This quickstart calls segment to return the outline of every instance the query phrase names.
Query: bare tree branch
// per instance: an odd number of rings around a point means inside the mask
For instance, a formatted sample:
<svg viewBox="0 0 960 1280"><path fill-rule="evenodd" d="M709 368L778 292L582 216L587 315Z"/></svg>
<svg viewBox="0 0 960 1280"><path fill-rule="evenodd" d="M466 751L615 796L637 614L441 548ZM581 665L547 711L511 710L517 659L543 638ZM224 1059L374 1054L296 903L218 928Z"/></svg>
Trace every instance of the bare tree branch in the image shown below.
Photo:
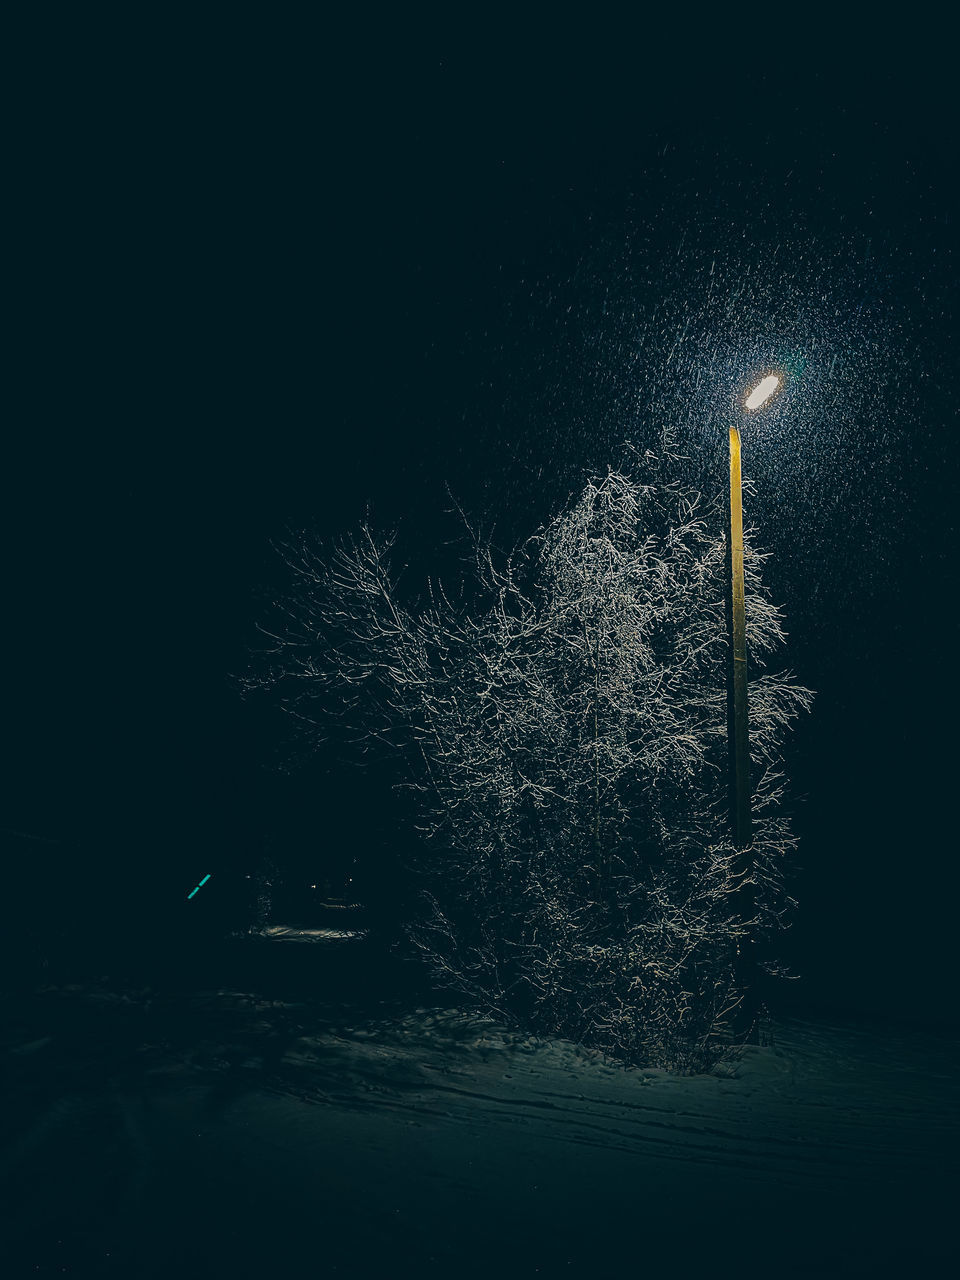
<svg viewBox="0 0 960 1280"><path fill-rule="evenodd" d="M754 792L754 920L738 918L739 864L727 832L725 556L720 510L665 477L670 459L633 453L629 468L592 479L565 511L513 553L501 553L469 527L474 595L469 609L432 580L421 605L403 604L391 560L395 537L377 537L366 523L325 558L303 537L281 547L294 584L264 631L269 643L246 688L270 692L310 735L328 731L333 720L360 747L385 744L396 752L419 799L425 910L410 932L437 979L488 1009L544 1033L562 1034L633 1060L695 1070L714 1061L738 994L734 986L733 944L748 931L766 942L783 926L793 904L783 891L783 861L796 845L785 816L781 748L785 732L813 697L788 674L764 671L762 664L786 642L781 615L760 581L765 556L748 547L746 577L751 673L750 727Z"/></svg>

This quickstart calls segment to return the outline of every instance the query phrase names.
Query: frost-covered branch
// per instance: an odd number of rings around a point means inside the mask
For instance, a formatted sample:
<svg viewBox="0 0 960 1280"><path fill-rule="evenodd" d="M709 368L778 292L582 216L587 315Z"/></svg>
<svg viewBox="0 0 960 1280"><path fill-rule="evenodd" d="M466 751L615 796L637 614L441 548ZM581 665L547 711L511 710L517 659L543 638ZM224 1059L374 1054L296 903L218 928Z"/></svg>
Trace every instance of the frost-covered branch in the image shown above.
<svg viewBox="0 0 960 1280"><path fill-rule="evenodd" d="M760 581L764 558L747 543L746 572L754 810L754 919L739 919L740 866L727 831L726 555L721 511L662 476L665 463L648 457L590 482L570 507L510 555L472 536L473 585L467 607L434 581L418 603L405 599L390 559L396 542L364 526L325 559L307 539L292 539L282 549L293 583L265 631L263 659L247 687L270 691L308 735L322 735L335 724L362 749L388 745L403 764L403 784L418 792L425 910L410 932L437 979L479 1004L543 1033L560 1033L636 1060L689 1068L710 1062L737 997L732 960L735 941L747 931L767 939L783 924L791 905L782 888L782 863L795 844L785 814L780 746L791 723L812 699L788 674L763 669L785 641L782 616Z"/></svg>

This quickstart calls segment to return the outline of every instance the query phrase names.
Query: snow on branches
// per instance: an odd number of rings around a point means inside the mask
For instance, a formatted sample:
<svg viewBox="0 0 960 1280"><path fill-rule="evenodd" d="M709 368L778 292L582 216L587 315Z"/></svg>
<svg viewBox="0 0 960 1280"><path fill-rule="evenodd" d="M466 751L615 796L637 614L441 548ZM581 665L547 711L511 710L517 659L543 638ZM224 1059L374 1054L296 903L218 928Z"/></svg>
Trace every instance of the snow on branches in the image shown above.
<svg viewBox="0 0 960 1280"><path fill-rule="evenodd" d="M780 747L787 728L812 697L786 673L768 673L763 663L785 643L781 615L760 582L763 556L747 547L746 568L754 825L752 919L743 920L737 906L743 883L727 817L726 559L721 510L661 475L668 461L634 455L631 466L590 481L572 504L513 554L498 554L489 541L473 537L471 588L453 598L434 582L421 602L404 602L389 558L393 543L364 526L327 558L305 537L283 548L294 582L269 631L264 666L247 684L272 690L307 733L325 733L336 721L363 745L386 744L398 753L419 800L424 911L409 931L437 980L485 1008L541 1034L561 1035L632 1061L689 1070L708 1066L721 1051L726 1023L738 997L733 960L735 943L747 933L766 945L792 906L782 887L782 862L795 843L784 813Z"/></svg>

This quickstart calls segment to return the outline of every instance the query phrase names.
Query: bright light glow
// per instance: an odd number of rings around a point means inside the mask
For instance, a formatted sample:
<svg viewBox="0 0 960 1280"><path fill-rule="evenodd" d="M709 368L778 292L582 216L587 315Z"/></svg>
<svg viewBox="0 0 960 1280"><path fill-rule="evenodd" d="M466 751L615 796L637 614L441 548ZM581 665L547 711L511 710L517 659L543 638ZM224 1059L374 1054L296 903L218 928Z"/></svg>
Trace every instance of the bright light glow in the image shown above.
<svg viewBox="0 0 960 1280"><path fill-rule="evenodd" d="M754 410L762 406L774 393L780 385L780 379L775 375L770 375L762 380L746 399L745 405L748 410Z"/></svg>

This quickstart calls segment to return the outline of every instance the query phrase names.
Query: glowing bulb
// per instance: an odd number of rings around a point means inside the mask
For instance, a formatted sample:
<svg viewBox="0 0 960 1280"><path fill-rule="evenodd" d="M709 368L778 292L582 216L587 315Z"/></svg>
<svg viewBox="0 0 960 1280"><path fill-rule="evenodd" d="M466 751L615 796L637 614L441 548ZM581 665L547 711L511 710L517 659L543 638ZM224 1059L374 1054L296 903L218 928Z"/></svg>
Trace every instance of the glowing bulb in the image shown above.
<svg viewBox="0 0 960 1280"><path fill-rule="evenodd" d="M745 406L748 410L754 410L762 406L774 393L780 385L780 379L775 375L770 375L762 380L746 399Z"/></svg>

